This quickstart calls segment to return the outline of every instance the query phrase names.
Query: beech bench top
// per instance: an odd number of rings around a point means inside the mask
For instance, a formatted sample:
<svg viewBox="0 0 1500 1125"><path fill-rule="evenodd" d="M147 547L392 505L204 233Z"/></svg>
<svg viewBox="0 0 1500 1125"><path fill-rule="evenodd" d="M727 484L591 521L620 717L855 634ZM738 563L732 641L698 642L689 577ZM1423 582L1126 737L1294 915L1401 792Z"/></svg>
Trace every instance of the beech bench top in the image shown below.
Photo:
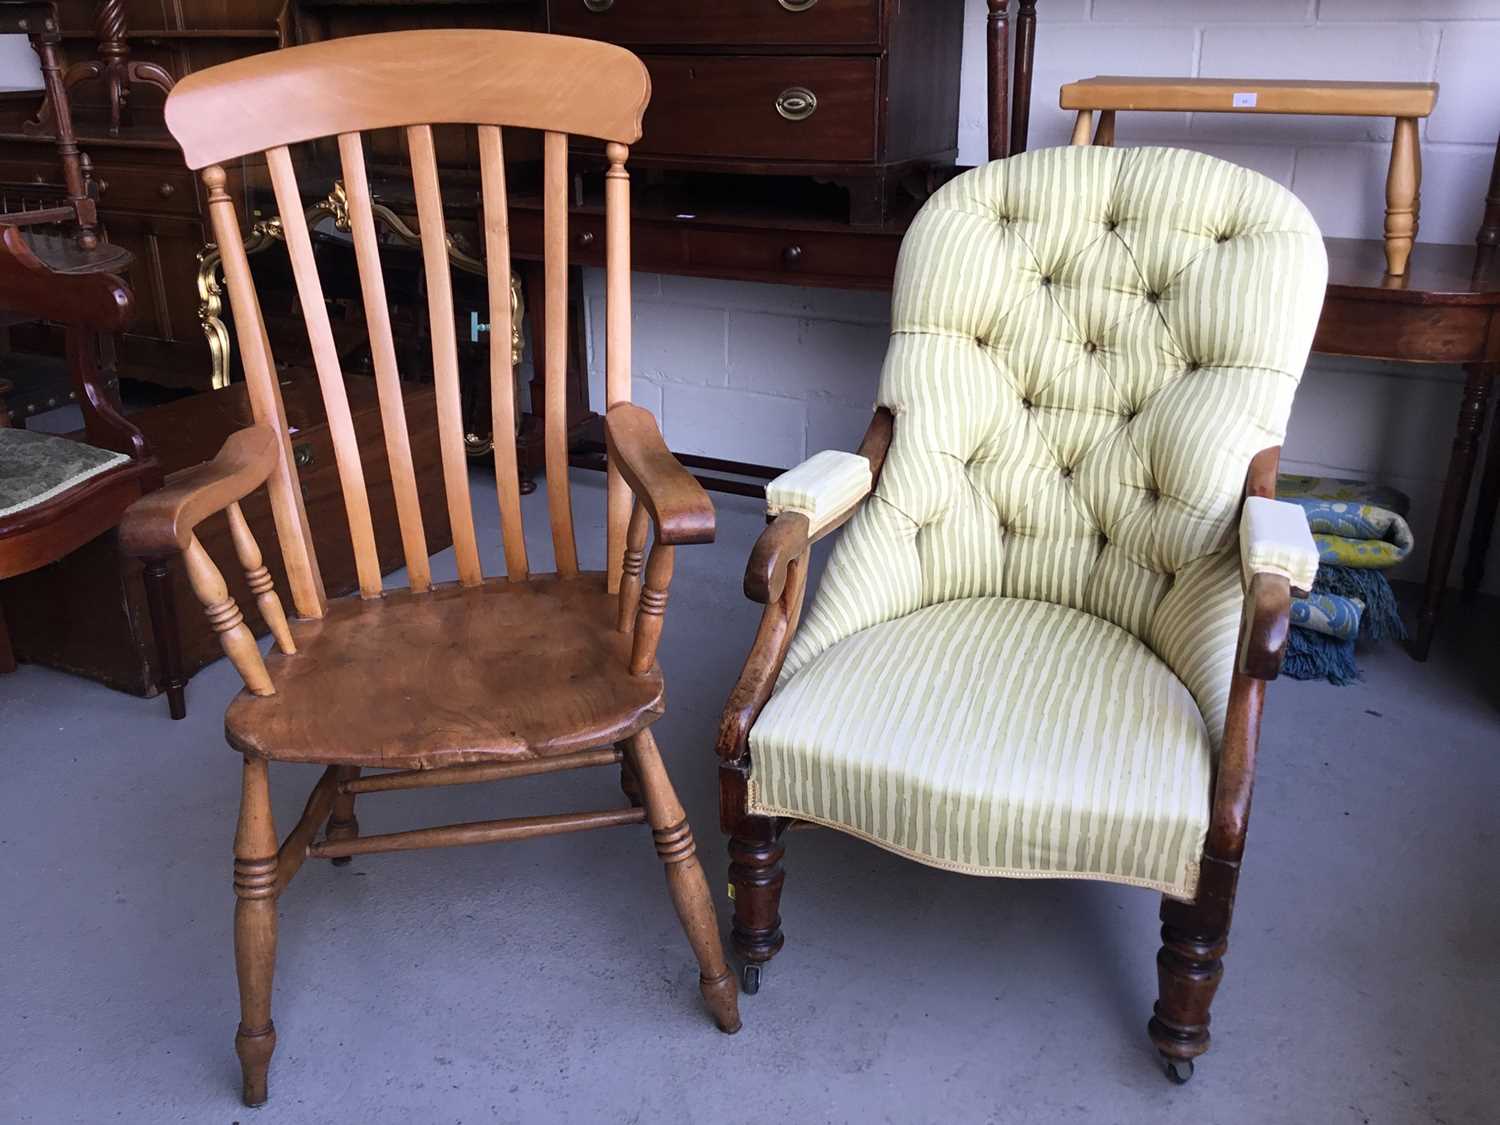
<svg viewBox="0 0 1500 1125"><path fill-rule="evenodd" d="M1060 107L1069 110L1196 111L1391 117L1427 117L1437 102L1438 84L1422 82L1374 82L1110 76L1097 76L1061 86Z"/></svg>

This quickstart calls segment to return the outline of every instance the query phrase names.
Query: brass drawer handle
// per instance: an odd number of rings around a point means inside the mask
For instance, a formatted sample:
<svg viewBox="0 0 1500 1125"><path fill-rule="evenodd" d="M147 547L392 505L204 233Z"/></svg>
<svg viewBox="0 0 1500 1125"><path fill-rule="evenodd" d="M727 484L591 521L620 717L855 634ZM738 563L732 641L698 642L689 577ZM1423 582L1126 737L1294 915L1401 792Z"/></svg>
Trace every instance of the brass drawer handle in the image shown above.
<svg viewBox="0 0 1500 1125"><path fill-rule="evenodd" d="M817 2L817 0L778 0L779 4L786 10L790 12L802 12L811 9Z"/></svg>
<svg viewBox="0 0 1500 1125"><path fill-rule="evenodd" d="M781 92L775 100L776 111L786 120L796 122L806 120L814 114L818 106L818 99L812 91L803 87L791 87Z"/></svg>
<svg viewBox="0 0 1500 1125"><path fill-rule="evenodd" d="M583 0L585 7L590 11L596 13L601 13L609 10L614 4L614 0Z"/></svg>

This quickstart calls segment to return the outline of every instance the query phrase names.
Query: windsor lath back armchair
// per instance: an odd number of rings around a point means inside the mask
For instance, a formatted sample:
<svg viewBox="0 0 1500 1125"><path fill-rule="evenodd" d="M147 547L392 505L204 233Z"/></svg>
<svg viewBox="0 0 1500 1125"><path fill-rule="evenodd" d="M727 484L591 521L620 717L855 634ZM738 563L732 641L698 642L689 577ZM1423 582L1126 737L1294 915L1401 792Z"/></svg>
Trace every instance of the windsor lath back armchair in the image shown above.
<svg viewBox="0 0 1500 1125"><path fill-rule="evenodd" d="M642 63L621 48L569 38L494 31L436 30L343 39L256 56L197 73L179 83L166 104L166 120L192 168L202 170L257 425L232 437L217 460L132 511L123 539L148 556L181 549L195 591L246 685L225 716L228 741L243 755L244 785L234 852L235 943L242 1011L236 1039L247 1104L263 1103L275 1037L270 1006L279 895L307 857L346 861L355 854L498 841L644 822L651 826L676 908L699 961L703 996L722 1031L738 1029L736 982L726 965L691 831L648 727L663 712L662 675L655 659L676 545L712 541L715 514L704 492L670 455L650 414L630 404L630 289L627 146L638 138L651 86ZM492 326L491 387L497 433L513 426L507 211L502 129L518 126L544 133L546 467L555 574L533 574L524 540L515 449L497 441L494 454L507 573L486 578L476 543L464 448L449 265L432 125L477 126ZM291 454L278 383L223 164L259 152L268 166L327 410L359 575L360 596L327 603ZM564 401L569 135L607 142L608 573L580 573L569 493ZM377 129L404 129L412 172L429 297L442 465L458 573L457 585L434 585L425 546L361 134ZM365 483L289 146L337 136L410 588L383 592ZM357 794L469 783L619 762L631 807L445 826L360 837L353 807ZM226 510L239 556L279 649L264 660L193 527ZM236 501L263 483L268 488L297 618L288 622ZM322 763L327 766L294 830L278 845L267 794L270 760Z"/></svg>

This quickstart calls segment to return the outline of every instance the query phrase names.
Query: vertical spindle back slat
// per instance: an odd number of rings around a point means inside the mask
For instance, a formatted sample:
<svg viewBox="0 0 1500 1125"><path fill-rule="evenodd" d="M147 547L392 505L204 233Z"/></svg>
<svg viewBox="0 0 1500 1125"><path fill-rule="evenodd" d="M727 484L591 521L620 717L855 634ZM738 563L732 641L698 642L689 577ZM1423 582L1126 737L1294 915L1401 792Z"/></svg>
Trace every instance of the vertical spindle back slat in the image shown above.
<svg viewBox="0 0 1500 1125"><path fill-rule="evenodd" d="M338 136L338 142L379 401L405 560L411 589L420 592L430 589L431 581L425 534L420 508L382 268L360 133L345 133Z"/></svg>
<svg viewBox="0 0 1500 1125"><path fill-rule="evenodd" d="M569 143L580 136L603 142L606 159L606 409L629 401L631 335L628 146L638 140L651 83L639 59L620 48L580 39L470 30L433 30L332 40L247 58L182 79L165 108L168 126L191 167L203 170L255 416L281 434L280 462L268 486L295 606L301 616L322 616L324 595L291 451L270 345L222 169L229 161L265 154L329 423L362 595L382 594L376 520L390 517L373 509L336 344L292 157L294 145L336 137L403 554L414 593L432 589L431 571L401 376L420 383L427 372L399 370L365 148L365 135L391 129L406 137L428 296L442 471L460 581L468 586L484 581L470 497L451 261L432 128L451 125L477 129L489 313L489 372L495 467L506 573L515 582L532 576L522 519L520 468L513 437L519 415L511 356L511 253L503 128L533 130L543 135L543 286L539 298L543 394L531 407L543 416L544 459L555 570L564 579L580 574L569 482ZM625 479L611 466L608 483L606 563L608 589L619 592L632 501Z"/></svg>
<svg viewBox="0 0 1500 1125"><path fill-rule="evenodd" d="M266 152L268 165L324 403L350 530L361 596L379 597L383 585L363 469L344 381L290 153L284 145Z"/></svg>
<svg viewBox="0 0 1500 1125"><path fill-rule="evenodd" d="M429 307L434 378L442 466L456 562L461 585L479 585L484 579L476 542L468 479L457 350L456 327L447 240L432 131L430 125L409 126L406 133L416 199Z"/></svg>
<svg viewBox="0 0 1500 1125"><path fill-rule="evenodd" d="M242 238L233 200L225 190L227 175L217 163L202 170L212 227L220 250L226 285L236 312L235 327L253 415L257 423L270 425L279 435L277 464L266 484L293 600L299 615L319 619L325 612L326 598L302 496L294 469L283 402L263 319Z"/></svg>
<svg viewBox="0 0 1500 1125"><path fill-rule="evenodd" d="M568 277L568 159L566 134L549 131L544 135L544 196L545 432L544 436L548 502L557 573L565 578L578 574L578 567L568 475L568 427L566 390Z"/></svg>
<svg viewBox="0 0 1500 1125"><path fill-rule="evenodd" d="M631 400L631 363L630 230L629 175L624 166L630 149L623 144L611 143L606 146L607 169L605 182L606 240L606 408ZM608 465L607 494L607 578L609 592L620 590L627 523L630 517L631 493L616 464Z"/></svg>
<svg viewBox="0 0 1500 1125"><path fill-rule="evenodd" d="M516 433L515 385L510 345L514 328L510 292L510 244L508 220L508 195L504 164L502 130L496 126L479 125L478 129L485 231L485 250L489 296L491 413L494 457L503 542L509 579L522 582L530 576L520 501L520 487L516 445L511 436Z"/></svg>

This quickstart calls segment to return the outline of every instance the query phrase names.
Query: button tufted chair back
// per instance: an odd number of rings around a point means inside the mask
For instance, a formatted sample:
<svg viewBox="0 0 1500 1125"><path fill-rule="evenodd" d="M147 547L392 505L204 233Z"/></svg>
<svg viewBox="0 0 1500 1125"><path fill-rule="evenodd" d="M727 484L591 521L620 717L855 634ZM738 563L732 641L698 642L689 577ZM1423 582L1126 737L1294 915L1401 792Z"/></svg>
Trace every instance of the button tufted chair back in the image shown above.
<svg viewBox="0 0 1500 1125"><path fill-rule="evenodd" d="M1107 620L1149 645L1193 692L1218 746L1241 598L1236 558L1237 517L1248 463L1258 450L1280 444L1321 308L1327 261L1317 225L1293 194L1254 172L1186 150L1072 147L1039 151L990 164L955 179L928 201L907 235L896 272L892 334L878 400L895 414L894 438L876 492L846 527L784 669L783 680L835 641L869 626L950 599L997 596L1057 603Z"/></svg>

